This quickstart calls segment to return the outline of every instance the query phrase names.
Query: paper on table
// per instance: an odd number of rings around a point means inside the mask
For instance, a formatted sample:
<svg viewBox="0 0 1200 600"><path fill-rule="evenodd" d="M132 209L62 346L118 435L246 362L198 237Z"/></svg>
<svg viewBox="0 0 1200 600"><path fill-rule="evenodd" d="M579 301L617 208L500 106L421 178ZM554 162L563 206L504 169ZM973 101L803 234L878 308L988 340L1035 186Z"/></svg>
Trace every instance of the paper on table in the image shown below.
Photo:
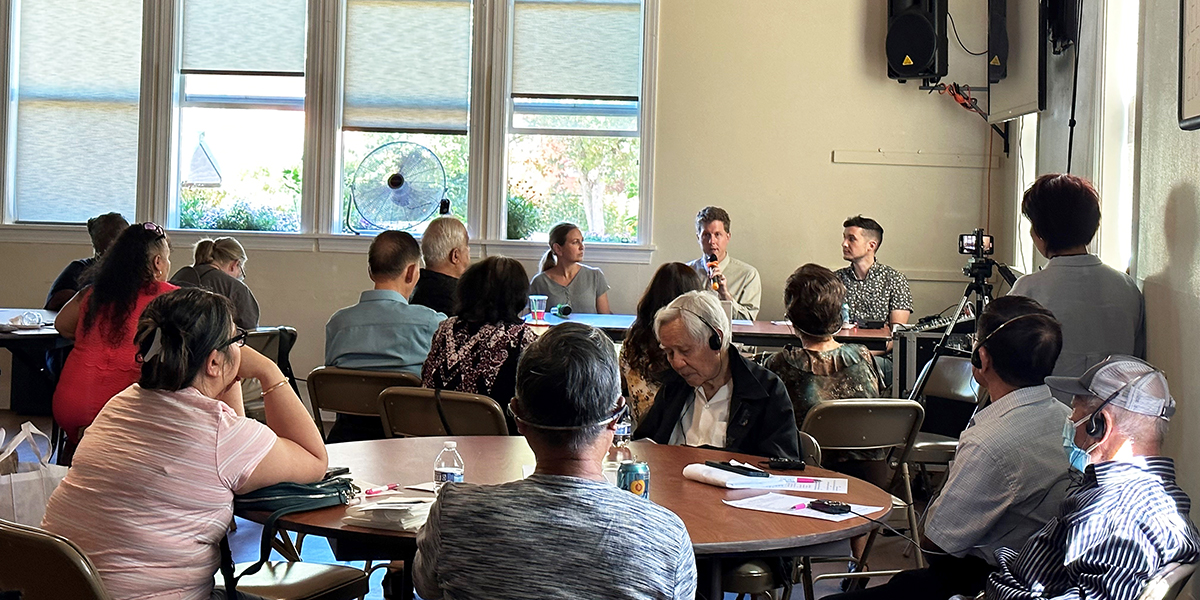
<svg viewBox="0 0 1200 600"><path fill-rule="evenodd" d="M343 522L350 525L374 528L407 531L414 531L420 528L427 519L433 499L429 498L398 498L394 497L371 502L367 502L347 508Z"/></svg>
<svg viewBox="0 0 1200 600"><path fill-rule="evenodd" d="M829 514L805 508L793 511L794 506L810 502L814 499L770 492L765 494L738 500L723 500L725 504L739 508L814 518L828 521L839 522L862 515L870 516L884 509L879 507L850 504L852 513L834 514Z"/></svg>
<svg viewBox="0 0 1200 600"><path fill-rule="evenodd" d="M696 463L688 465L682 470L685 478L715 486L730 489L780 489L809 492L846 494L848 490L848 480L843 478L800 477L773 475L766 477L753 477L740 475L732 472Z"/></svg>
<svg viewBox="0 0 1200 600"><path fill-rule="evenodd" d="M405 486L406 489L410 489L419 491L423 491L432 493L436 493L437 491L436 483L431 481L419 484Z"/></svg>

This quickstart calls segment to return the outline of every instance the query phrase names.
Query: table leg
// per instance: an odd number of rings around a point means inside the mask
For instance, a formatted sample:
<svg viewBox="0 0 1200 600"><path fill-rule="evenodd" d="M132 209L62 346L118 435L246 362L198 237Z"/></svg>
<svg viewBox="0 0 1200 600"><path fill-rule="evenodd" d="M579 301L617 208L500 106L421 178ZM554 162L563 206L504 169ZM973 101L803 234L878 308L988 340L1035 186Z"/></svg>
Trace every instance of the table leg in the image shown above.
<svg viewBox="0 0 1200 600"><path fill-rule="evenodd" d="M709 559L710 578L709 579L707 596L708 600L723 600L724 593L722 583L722 576L721 559L717 557Z"/></svg>

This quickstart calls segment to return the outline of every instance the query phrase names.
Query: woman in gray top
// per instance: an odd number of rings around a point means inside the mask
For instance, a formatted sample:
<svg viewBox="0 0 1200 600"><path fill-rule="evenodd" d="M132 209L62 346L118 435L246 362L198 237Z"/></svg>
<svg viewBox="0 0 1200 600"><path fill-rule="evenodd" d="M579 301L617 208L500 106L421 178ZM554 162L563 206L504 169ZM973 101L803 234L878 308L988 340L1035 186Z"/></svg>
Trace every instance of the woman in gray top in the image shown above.
<svg viewBox="0 0 1200 600"><path fill-rule="evenodd" d="M200 287L222 295L231 300L234 306L234 319L236 326L248 330L258 327L259 319L259 306L253 294L243 281L245 276L244 266L247 259L244 249L240 243L232 237L221 237L214 239L206 238L198 241L194 249L194 264L180 269L169 282L182 287Z"/></svg>
<svg viewBox="0 0 1200 600"><path fill-rule="evenodd" d="M563 304L569 305L574 312L611 314L607 294L609 287L602 270L581 263L584 252L583 234L575 224L563 222L554 226L549 233L549 248L542 261L541 272L534 277L530 285L530 294L539 294L548 296L547 307Z"/></svg>

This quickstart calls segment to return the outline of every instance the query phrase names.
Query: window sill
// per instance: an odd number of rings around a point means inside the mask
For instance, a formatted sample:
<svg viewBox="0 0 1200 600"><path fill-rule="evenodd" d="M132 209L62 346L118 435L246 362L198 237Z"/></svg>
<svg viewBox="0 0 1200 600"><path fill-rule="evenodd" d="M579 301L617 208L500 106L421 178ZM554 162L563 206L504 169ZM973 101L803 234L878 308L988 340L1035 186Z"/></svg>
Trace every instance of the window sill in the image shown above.
<svg viewBox="0 0 1200 600"><path fill-rule="evenodd" d="M366 254L374 235L318 234L301 234L243 231L168 230L175 249L189 248L204 237L234 236L247 250L321 252ZM0 242L90 246L90 239L83 225L48 225L22 224L18 225L0 225ZM650 265L656 247L651 245L589 243L586 258L589 263ZM523 260L536 260L542 258L547 246L541 242L513 240L471 240L472 258L500 254Z"/></svg>

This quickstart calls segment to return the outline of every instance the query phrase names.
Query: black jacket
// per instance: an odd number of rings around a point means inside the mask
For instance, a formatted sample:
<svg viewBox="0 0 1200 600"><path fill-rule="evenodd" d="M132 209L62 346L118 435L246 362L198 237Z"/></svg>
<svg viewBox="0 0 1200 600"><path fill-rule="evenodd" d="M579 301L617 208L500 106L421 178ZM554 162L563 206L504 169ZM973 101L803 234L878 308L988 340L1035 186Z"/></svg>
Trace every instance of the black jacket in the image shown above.
<svg viewBox="0 0 1200 600"><path fill-rule="evenodd" d="M800 460L799 444L792 403L783 382L773 373L743 357L731 346L729 354L733 386L726 436L726 450L765 457L781 457ZM668 372L651 408L634 433L634 439L649 438L660 444L667 444L687 405L695 399L694 388L673 370Z"/></svg>

